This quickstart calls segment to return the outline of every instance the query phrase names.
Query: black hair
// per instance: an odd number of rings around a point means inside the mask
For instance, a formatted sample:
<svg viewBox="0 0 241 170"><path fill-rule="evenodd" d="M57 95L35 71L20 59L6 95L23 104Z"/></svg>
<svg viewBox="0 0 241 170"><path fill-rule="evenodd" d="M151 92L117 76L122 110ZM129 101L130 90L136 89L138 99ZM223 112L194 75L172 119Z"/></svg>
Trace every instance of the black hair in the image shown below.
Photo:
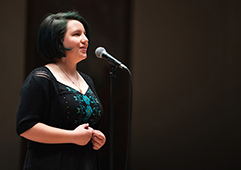
<svg viewBox="0 0 241 170"><path fill-rule="evenodd" d="M67 24L68 20L77 20L82 23L85 29L86 33L86 37L90 40L90 29L89 25L83 17L79 15L79 13L75 11L70 11L68 12L61 12L54 14L48 14L42 22L40 26L37 41L37 50L40 56L41 56L48 61L54 61L55 58L59 59L63 57L66 57L65 52L65 50L69 50L71 49L66 49L63 44L63 40L66 32L67 30Z"/></svg>

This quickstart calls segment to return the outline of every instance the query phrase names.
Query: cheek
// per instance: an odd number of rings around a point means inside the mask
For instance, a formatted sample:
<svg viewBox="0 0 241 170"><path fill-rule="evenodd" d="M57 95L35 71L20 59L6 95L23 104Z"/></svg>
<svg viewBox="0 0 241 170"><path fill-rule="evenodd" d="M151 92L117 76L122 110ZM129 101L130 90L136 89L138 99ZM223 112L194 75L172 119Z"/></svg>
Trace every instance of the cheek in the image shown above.
<svg viewBox="0 0 241 170"><path fill-rule="evenodd" d="M64 38L63 44L65 48L73 48L74 43L68 38Z"/></svg>

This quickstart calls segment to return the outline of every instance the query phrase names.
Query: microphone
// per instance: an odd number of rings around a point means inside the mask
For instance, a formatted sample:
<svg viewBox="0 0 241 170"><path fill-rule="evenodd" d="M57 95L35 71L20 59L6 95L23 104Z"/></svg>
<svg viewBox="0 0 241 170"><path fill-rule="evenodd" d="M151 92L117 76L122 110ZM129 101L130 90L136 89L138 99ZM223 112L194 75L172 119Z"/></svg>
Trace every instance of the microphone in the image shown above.
<svg viewBox="0 0 241 170"><path fill-rule="evenodd" d="M116 59L106 52L106 50L102 47L98 47L95 51L96 56L99 58L103 58L109 62L109 64L114 65L112 66L117 66L122 69L126 69L128 70L126 66Z"/></svg>

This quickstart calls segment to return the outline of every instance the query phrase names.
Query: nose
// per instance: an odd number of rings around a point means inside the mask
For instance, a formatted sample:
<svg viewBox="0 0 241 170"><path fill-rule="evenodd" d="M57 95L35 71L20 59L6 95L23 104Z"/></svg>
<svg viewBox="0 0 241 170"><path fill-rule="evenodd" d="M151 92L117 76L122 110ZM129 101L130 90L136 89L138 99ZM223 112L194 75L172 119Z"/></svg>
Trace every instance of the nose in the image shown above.
<svg viewBox="0 0 241 170"><path fill-rule="evenodd" d="M84 43L88 42L88 40L87 36L83 33L82 35L81 42Z"/></svg>

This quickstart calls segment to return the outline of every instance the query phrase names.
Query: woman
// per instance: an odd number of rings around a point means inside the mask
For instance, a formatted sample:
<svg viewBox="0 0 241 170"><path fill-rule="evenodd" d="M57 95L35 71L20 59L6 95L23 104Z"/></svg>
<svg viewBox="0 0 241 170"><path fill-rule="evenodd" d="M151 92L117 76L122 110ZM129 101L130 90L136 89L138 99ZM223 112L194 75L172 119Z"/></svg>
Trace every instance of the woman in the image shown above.
<svg viewBox="0 0 241 170"><path fill-rule="evenodd" d="M91 78L84 74L77 71L76 68L77 63L86 59L89 40L89 27L87 22L76 12L68 12L48 15L43 21L40 27L37 44L39 54L50 62L44 66L37 68L31 72L25 81L22 88L20 104L17 113L17 133L21 136L29 140L28 149L23 170L96 170L100 169L97 158L97 150L103 146L106 140L104 135L101 131L97 130L100 118L102 114L102 107L99 99L97 95Z"/></svg>

